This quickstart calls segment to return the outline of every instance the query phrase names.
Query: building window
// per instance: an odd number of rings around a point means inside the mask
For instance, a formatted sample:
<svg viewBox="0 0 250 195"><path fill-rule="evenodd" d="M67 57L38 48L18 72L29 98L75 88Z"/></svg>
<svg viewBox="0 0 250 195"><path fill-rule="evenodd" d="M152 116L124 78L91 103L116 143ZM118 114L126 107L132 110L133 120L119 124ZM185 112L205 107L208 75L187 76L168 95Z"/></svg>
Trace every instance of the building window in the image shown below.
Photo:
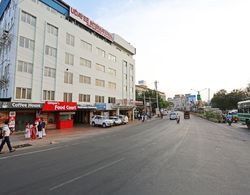
<svg viewBox="0 0 250 195"><path fill-rule="evenodd" d="M116 83L112 82L108 82L108 88L114 90L116 90Z"/></svg>
<svg viewBox="0 0 250 195"><path fill-rule="evenodd" d="M69 45L74 46L75 41L75 37L72 35L68 33L66 33L66 43Z"/></svg>
<svg viewBox="0 0 250 195"><path fill-rule="evenodd" d="M91 61L83 58L80 58L80 65L90 68L91 68Z"/></svg>
<svg viewBox="0 0 250 195"><path fill-rule="evenodd" d="M116 70L111 68L108 68L107 70L107 74L108 73L113 76L116 76Z"/></svg>
<svg viewBox="0 0 250 195"><path fill-rule="evenodd" d="M44 70L44 76L54 78L56 77L56 69L48 67L45 67Z"/></svg>
<svg viewBox="0 0 250 195"><path fill-rule="evenodd" d="M50 35L51 34L55 36L58 36L58 28L48 23L47 24L47 31Z"/></svg>
<svg viewBox="0 0 250 195"><path fill-rule="evenodd" d="M64 94L63 99L63 101L66 102L72 102L72 93L64 93L63 96Z"/></svg>
<svg viewBox="0 0 250 195"><path fill-rule="evenodd" d="M32 74L33 70L33 64L31 63L26 62L22 61L19 60L18 63L18 71L23 72L29 73Z"/></svg>
<svg viewBox="0 0 250 195"><path fill-rule="evenodd" d="M26 12L22 11L21 16L21 21L22 21L29 24L33 26L36 26L36 17L33 16Z"/></svg>
<svg viewBox="0 0 250 195"><path fill-rule="evenodd" d="M104 96L100 96L96 95L95 98L95 103L104 103Z"/></svg>
<svg viewBox="0 0 250 195"><path fill-rule="evenodd" d="M100 57L101 56L105 58L105 51L99 48L97 48L97 53Z"/></svg>
<svg viewBox="0 0 250 195"><path fill-rule="evenodd" d="M55 91L45 90L43 90L43 100L55 100Z"/></svg>
<svg viewBox="0 0 250 195"><path fill-rule="evenodd" d="M79 75L79 83L90 84L91 84L91 77L86 76L82 75Z"/></svg>
<svg viewBox="0 0 250 195"><path fill-rule="evenodd" d="M90 102L90 95L88 94L79 94L79 102Z"/></svg>
<svg viewBox="0 0 250 195"><path fill-rule="evenodd" d="M96 64L96 70L100 71L105 72L105 66L100 64Z"/></svg>
<svg viewBox="0 0 250 195"><path fill-rule="evenodd" d="M108 103L112 103L115 104L116 100L116 98L114 97L108 97Z"/></svg>
<svg viewBox="0 0 250 195"><path fill-rule="evenodd" d="M45 54L50 56L55 57L57 56L57 49L49 46L46 46L45 53Z"/></svg>
<svg viewBox="0 0 250 195"><path fill-rule="evenodd" d="M32 50L34 50L34 44L35 44L33 40L20 36L20 39L19 46L25 48Z"/></svg>
<svg viewBox="0 0 250 195"><path fill-rule="evenodd" d="M108 57L109 60L115 62L116 62L116 56L115 56L111 54L109 54Z"/></svg>
<svg viewBox="0 0 250 195"><path fill-rule="evenodd" d="M124 80L127 80L127 75L128 74L124 73Z"/></svg>
<svg viewBox="0 0 250 195"><path fill-rule="evenodd" d="M31 89L29 88L23 88L17 87L16 90L16 99L31 99Z"/></svg>
<svg viewBox="0 0 250 195"><path fill-rule="evenodd" d="M96 86L101 87L105 87L105 81L103 80L96 79Z"/></svg>
<svg viewBox="0 0 250 195"><path fill-rule="evenodd" d="M83 49L84 47L84 49L89 51L92 52L92 44L89 43L82 40L81 41L81 45Z"/></svg>
<svg viewBox="0 0 250 195"><path fill-rule="evenodd" d="M74 55L66 52L65 55L65 64L72 65L74 65Z"/></svg>
<svg viewBox="0 0 250 195"><path fill-rule="evenodd" d="M73 73L66 71L64 73L64 83L73 84Z"/></svg>
<svg viewBox="0 0 250 195"><path fill-rule="evenodd" d="M134 67L134 65L132 64L130 64L130 70L133 71Z"/></svg>

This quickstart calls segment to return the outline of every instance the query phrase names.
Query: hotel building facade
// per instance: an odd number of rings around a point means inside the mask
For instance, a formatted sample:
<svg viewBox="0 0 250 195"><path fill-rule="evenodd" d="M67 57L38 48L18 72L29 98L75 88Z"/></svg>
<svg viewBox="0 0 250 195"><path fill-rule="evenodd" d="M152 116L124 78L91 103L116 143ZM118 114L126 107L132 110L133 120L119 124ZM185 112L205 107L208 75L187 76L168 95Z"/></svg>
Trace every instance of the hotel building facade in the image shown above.
<svg viewBox="0 0 250 195"><path fill-rule="evenodd" d="M0 4L0 121L6 118L11 119L13 124L17 130L21 129L24 125L25 121L31 122L41 117L45 119L49 128L58 128L71 127L76 123L85 124L89 123L92 115L97 114L113 115L116 114L127 114L132 120L134 107L135 93L135 61L133 57L136 53L136 49L129 43L117 34L111 33L66 3L60 0L2 0Z"/></svg>

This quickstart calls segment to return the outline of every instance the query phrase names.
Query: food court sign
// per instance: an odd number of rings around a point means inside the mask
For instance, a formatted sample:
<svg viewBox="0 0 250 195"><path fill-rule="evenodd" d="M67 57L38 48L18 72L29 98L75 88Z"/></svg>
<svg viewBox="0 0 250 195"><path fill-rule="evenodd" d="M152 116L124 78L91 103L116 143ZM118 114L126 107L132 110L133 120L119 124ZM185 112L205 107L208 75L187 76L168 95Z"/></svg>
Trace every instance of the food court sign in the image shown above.
<svg viewBox="0 0 250 195"><path fill-rule="evenodd" d="M42 111L76 111L77 109L77 103L75 102L60 102L46 101L43 106Z"/></svg>
<svg viewBox="0 0 250 195"><path fill-rule="evenodd" d="M100 35L104 37L112 42L113 42L113 37L111 33L110 33L106 30L87 17L81 13L79 12L75 9L71 7L70 8L70 16L90 29L94 31Z"/></svg>

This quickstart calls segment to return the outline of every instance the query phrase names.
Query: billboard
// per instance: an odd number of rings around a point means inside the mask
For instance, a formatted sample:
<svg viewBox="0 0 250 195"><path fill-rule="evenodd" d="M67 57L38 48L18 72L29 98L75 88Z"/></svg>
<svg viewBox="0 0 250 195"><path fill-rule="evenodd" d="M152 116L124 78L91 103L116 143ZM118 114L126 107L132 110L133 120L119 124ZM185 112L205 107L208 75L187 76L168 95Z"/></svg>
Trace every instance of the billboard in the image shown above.
<svg viewBox="0 0 250 195"><path fill-rule="evenodd" d="M196 104L196 95L189 95L188 98L188 102L191 106L192 105Z"/></svg>

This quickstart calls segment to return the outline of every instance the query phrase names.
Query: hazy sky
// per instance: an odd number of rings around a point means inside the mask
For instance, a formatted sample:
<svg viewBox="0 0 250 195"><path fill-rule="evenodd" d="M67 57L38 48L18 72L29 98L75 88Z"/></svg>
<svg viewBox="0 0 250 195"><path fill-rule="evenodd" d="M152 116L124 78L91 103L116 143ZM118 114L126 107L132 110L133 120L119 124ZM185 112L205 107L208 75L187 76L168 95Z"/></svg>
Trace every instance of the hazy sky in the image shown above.
<svg viewBox="0 0 250 195"><path fill-rule="evenodd" d="M250 81L250 0L139 0L78 0L64 0L70 5L76 8L84 14L112 33L117 33L137 48L137 53L135 57L136 63L136 81L141 80L146 80L149 87L154 87L153 83L155 80L159 81L158 85L158 89L166 93L167 97L173 97L174 94L197 93L190 89L200 90L207 88L211 88L211 94L221 89L225 89L229 92L233 89L245 88ZM203 99L207 100L207 89L201 92Z"/></svg>

